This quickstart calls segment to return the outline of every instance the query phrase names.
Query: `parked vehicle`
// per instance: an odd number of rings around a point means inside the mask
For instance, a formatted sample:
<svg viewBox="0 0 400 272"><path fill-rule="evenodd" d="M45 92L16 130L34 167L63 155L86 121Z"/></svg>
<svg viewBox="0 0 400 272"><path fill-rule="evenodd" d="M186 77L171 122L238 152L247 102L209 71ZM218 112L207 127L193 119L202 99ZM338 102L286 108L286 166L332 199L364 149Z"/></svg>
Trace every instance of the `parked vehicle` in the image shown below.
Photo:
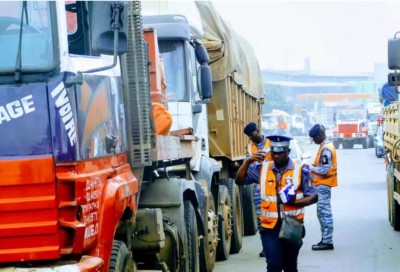
<svg viewBox="0 0 400 272"><path fill-rule="evenodd" d="M301 115L295 114L291 116L291 127L292 135L303 135L306 133L305 128L305 124L304 119Z"/></svg>
<svg viewBox="0 0 400 272"><path fill-rule="evenodd" d="M388 153L387 158L388 156L389 163L387 167L386 182L387 180L388 218L390 223L393 227L395 231L400 231L400 155L399 151L400 147L400 132L398 124L400 124L399 101L394 99L397 95L392 91L388 92L382 92L382 99L391 102L388 106L384 107L383 110L384 151ZM396 86L397 84L399 75L397 71L400 69L400 60L398 56L400 55L400 41L395 34L395 38L388 41L388 68L395 71L388 75L389 80L388 85ZM389 88L395 90L395 88Z"/></svg>
<svg viewBox="0 0 400 272"><path fill-rule="evenodd" d="M211 271L216 260L226 260L230 253L238 253L242 246L242 236L247 227L243 222L242 197L250 193L246 190L240 191L234 180L238 167L243 160L247 149L248 139L243 132L244 127L249 121L261 124L261 107L263 92L262 80L257 60L249 43L238 36L234 30L228 27L210 2L198 2L174 3L164 2L162 6L157 1L146 3L144 11L147 15L143 19L145 27L154 29L158 37L157 43L164 65L168 106L173 118L172 131L190 130L199 139L191 164L190 174L197 180L201 180L207 195L212 196L215 204L211 214L219 214L203 225L207 233L215 233L201 240L200 263L203 271ZM213 96L201 102L198 95L194 95L198 87L197 70L207 69L202 64L209 61L197 59L198 65L193 67L197 57L209 51ZM220 54L215 54L216 39L225 44ZM174 13L180 4L185 4L182 14ZM257 231L256 218L253 217L254 227L253 234ZM213 33L222 33L221 37L212 37ZM254 203L248 209L254 210ZM215 18L220 18L216 24ZM243 67L238 72L237 67ZM199 46L204 44L204 48Z"/></svg>
<svg viewBox="0 0 400 272"><path fill-rule="evenodd" d="M262 129L263 135L270 135L275 133L276 131L277 124L276 121L273 116L272 113L265 113L264 115L263 113L262 124Z"/></svg>
<svg viewBox="0 0 400 272"><path fill-rule="evenodd" d="M0 48L7 53L0 56L0 131L3 140L0 150L1 193L0 225L2 232L0 239L0 267L35 270L82 271L135 271L139 269L153 269L165 271L200 271L199 250L212 256L217 240L218 210L223 218L230 218L230 198L227 187L218 184L215 173L220 173L219 164L212 161L194 174L195 146L203 146L203 141L188 130L155 132L152 116L157 116L155 109L165 113L162 101L152 101L148 84L149 79L140 2L80 1L76 2L48 1L0 2L0 9L19 12L9 16L0 16ZM204 103L211 98L211 80L207 52L201 44L187 43L190 52L201 51L191 60L196 67L188 77L197 76L198 87L191 92L196 98L191 108L195 113L206 112ZM206 188L208 184L213 184L212 189L219 198L216 202ZM174 111L172 103L167 109Z"/></svg>
<svg viewBox="0 0 400 272"><path fill-rule="evenodd" d="M339 148L341 143L344 149L349 149L353 148L354 144L361 144L364 149L370 146L369 143L367 122L366 122L363 110L359 109L347 109L343 110L339 110L336 115L336 127L333 132L333 143L335 148Z"/></svg>
<svg viewBox="0 0 400 272"><path fill-rule="evenodd" d="M368 130L368 142L369 146L367 147L374 147L374 141L377 134L378 124L378 118L380 114L381 116L382 110L382 105L379 103L367 103L364 107L367 122Z"/></svg>

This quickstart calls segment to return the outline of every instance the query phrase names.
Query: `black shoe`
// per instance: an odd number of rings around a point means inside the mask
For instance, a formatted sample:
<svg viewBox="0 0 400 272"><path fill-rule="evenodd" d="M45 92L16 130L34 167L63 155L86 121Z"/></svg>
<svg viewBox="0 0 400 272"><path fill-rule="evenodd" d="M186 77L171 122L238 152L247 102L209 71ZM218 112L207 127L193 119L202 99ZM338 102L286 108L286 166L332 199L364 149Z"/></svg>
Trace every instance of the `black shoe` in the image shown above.
<svg viewBox="0 0 400 272"><path fill-rule="evenodd" d="M312 250L333 250L334 248L333 244L329 244L320 242L320 243L317 244L312 246Z"/></svg>
<svg viewBox="0 0 400 272"><path fill-rule="evenodd" d="M265 255L263 251L262 250L259 254L260 259L261 258L265 257Z"/></svg>

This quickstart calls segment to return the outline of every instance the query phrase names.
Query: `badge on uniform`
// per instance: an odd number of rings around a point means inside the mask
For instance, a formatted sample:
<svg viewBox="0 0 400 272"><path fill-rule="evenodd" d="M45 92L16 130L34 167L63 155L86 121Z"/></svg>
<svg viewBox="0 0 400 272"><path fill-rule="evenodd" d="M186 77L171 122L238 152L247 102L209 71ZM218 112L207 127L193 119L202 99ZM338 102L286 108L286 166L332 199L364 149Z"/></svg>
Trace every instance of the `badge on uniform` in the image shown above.
<svg viewBox="0 0 400 272"><path fill-rule="evenodd" d="M290 176L289 176L285 178L285 183L288 184L293 183L292 177Z"/></svg>
<svg viewBox="0 0 400 272"><path fill-rule="evenodd" d="M328 159L326 155L324 156L322 156L322 164L327 164L328 163Z"/></svg>

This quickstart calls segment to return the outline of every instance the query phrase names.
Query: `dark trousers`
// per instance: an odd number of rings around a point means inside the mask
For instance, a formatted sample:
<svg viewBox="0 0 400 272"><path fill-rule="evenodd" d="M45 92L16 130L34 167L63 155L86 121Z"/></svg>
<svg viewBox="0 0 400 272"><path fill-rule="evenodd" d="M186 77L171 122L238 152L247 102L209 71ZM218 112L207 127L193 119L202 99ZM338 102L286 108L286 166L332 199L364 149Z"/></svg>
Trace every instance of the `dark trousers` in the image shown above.
<svg viewBox="0 0 400 272"><path fill-rule="evenodd" d="M277 238L278 236L281 224L280 220L273 229L267 229L263 228L260 232L262 243L264 253L265 253L267 265L267 272L281 272L282 270L286 272L297 272L297 262L299 251L302 246L294 246L283 241Z"/></svg>

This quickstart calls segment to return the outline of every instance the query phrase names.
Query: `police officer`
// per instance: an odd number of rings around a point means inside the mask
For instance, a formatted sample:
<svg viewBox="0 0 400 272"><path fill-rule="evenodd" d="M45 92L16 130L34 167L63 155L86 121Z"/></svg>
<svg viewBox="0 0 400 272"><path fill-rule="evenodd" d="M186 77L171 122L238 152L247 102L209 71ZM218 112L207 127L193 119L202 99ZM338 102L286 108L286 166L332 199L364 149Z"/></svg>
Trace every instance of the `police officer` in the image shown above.
<svg viewBox="0 0 400 272"><path fill-rule="evenodd" d="M336 150L332 142L326 139L326 135L324 126L320 124L316 124L309 130L309 136L313 139L314 143L319 144L320 146L314 161L313 165L310 166L311 173L318 192L317 215L321 228L322 238L320 242L312 246L312 250L334 250L333 239L333 218L331 208L331 188L337 186L337 161Z"/></svg>
<svg viewBox="0 0 400 272"><path fill-rule="evenodd" d="M272 135L266 137L270 140L271 152L273 161L263 160L258 177L260 183L261 209L260 222L261 220L261 227L260 234L264 251L266 258L268 272L285 271L297 271L297 258L301 247L279 239L279 233L282 222L281 218L281 214L285 213L300 220L304 220L304 207L317 202L318 196L309 172L306 168L296 163L289 158L290 149L289 146L292 138L280 135ZM293 194L285 196L283 201L278 193L290 185L293 187ZM246 179L246 183L254 181ZM237 184L241 184L237 179Z"/></svg>
<svg viewBox="0 0 400 272"><path fill-rule="evenodd" d="M258 226L260 231L261 225L259 218L261 213L260 208L260 204L261 200L260 198L258 180L261 162L264 160L272 160L270 149L270 142L267 138L262 135L259 127L253 122L249 122L245 127L243 132L248 136L251 141L248 146L246 156L244 162L238 170L236 178L237 182L241 184L247 179L247 183L251 183L252 180L255 184L253 193L254 195L254 202L256 210ZM263 251L259 252L259 257L266 257Z"/></svg>

